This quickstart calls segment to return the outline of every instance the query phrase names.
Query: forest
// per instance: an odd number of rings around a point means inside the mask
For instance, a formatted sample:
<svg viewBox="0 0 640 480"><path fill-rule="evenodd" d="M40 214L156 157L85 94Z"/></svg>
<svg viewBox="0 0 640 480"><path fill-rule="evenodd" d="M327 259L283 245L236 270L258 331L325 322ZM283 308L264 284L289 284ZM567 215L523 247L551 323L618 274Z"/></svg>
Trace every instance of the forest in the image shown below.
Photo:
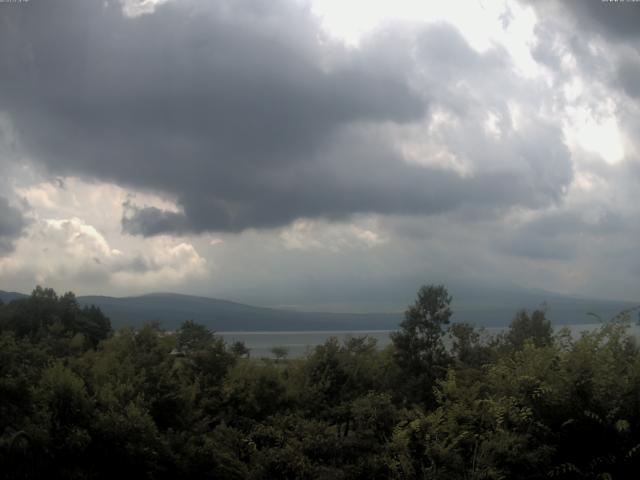
<svg viewBox="0 0 640 480"><path fill-rule="evenodd" d="M264 479L617 479L638 478L640 467L640 349L630 329L630 312L625 312L576 338L567 330L553 330L544 310L514 312L512 324L500 334L490 335L473 325L451 322L451 296L443 285L422 286L387 348L380 349L370 337L353 337L341 343L332 338L300 358L254 358L242 343L228 344L205 327L189 320L170 333L156 323L113 331L109 319L96 307L81 307L72 292L59 296L51 289L37 287L29 297L0 305L0 474L4 478L105 479L124 474L125 478Z"/></svg>

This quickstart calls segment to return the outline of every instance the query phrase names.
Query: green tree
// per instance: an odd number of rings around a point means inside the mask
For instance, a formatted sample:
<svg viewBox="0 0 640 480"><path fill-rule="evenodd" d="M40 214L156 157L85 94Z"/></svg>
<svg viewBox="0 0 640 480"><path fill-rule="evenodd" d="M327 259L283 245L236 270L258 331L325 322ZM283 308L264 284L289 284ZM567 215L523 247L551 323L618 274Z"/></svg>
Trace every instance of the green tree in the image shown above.
<svg viewBox="0 0 640 480"><path fill-rule="evenodd" d="M287 358L289 351L288 347L284 346L273 346L270 351L278 362Z"/></svg>
<svg viewBox="0 0 640 480"><path fill-rule="evenodd" d="M37 410L33 418L34 424L26 429L45 456L47 475L51 478L77 478L85 467L86 454L91 442L89 423L90 424L92 409L92 402L84 380L60 362L56 362L44 371L39 383L35 388L34 399Z"/></svg>
<svg viewBox="0 0 640 480"><path fill-rule="evenodd" d="M240 357L249 357L250 355L250 350L243 341L236 341L231 344L230 349L230 350L235 356Z"/></svg>
<svg viewBox="0 0 640 480"><path fill-rule="evenodd" d="M94 348L111 334L111 327L110 320L96 306L86 306L81 308L74 294L70 291L59 298L53 289L37 286L30 297L12 301L2 308L2 315L0 315L0 330L10 330L17 336L21 338L29 338L33 343L46 339L48 345L57 356L63 356L72 350Z"/></svg>
<svg viewBox="0 0 640 480"><path fill-rule="evenodd" d="M450 327L448 332L452 342L451 348L451 352L455 359L459 362L461 367L469 367L477 369L490 362L494 356L490 348L485 343L483 340L484 329L478 331L473 325L466 323L453 323Z"/></svg>
<svg viewBox="0 0 640 480"><path fill-rule="evenodd" d="M18 431L24 427L26 417L34 411L33 400L33 386L39 379L41 371L49 360L45 352L27 340L16 339L12 332L5 332L0 334L0 435L6 431Z"/></svg>
<svg viewBox="0 0 640 480"><path fill-rule="evenodd" d="M214 341L214 334L206 327L191 320L188 320L183 323L177 332L177 346L180 351L186 353L204 350Z"/></svg>
<svg viewBox="0 0 640 480"><path fill-rule="evenodd" d="M271 415L283 410L287 404L286 385L281 371L272 362L264 363L257 361L253 362L241 362L231 369L224 383L224 392L225 404L230 413L229 417L233 420L240 416L259 421L263 420L266 416Z"/></svg>
<svg viewBox="0 0 640 480"><path fill-rule="evenodd" d="M541 309L533 310L531 315L525 310L519 311L511 323L505 337L507 344L511 347L517 350L523 347L525 341L530 340L535 346L540 347L550 346L553 342L553 330L550 322L546 317L545 311Z"/></svg>
<svg viewBox="0 0 640 480"><path fill-rule="evenodd" d="M450 308L452 298L444 286L422 286L418 292L416 301L405 313L405 320L400 324L401 330L391 333L391 337L395 350L395 360L405 376L403 381L407 399L411 402L425 401L431 404L433 400L433 389L436 380L443 377L450 359L443 342L444 328L449 323L452 312Z"/></svg>

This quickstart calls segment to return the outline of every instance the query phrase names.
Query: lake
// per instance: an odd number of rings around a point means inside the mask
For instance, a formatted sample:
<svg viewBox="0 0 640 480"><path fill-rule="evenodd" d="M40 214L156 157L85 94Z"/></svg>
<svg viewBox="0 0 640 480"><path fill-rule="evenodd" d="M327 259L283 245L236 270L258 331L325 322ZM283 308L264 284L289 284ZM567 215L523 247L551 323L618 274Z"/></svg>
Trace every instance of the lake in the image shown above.
<svg viewBox="0 0 640 480"><path fill-rule="evenodd" d="M331 337L336 337L341 342L350 337L357 337L368 336L376 339L379 348L383 348L391 342L390 335L391 330L370 330L366 331L294 331L272 332L215 332L222 337L229 344L236 341L243 341L250 350L252 357L272 357L271 348L277 346L288 348L288 358L297 358L301 357L318 345L322 344Z"/></svg>
<svg viewBox="0 0 640 480"><path fill-rule="evenodd" d="M276 346L288 348L288 358L297 358L302 357L316 346L322 344L331 337L335 337L341 342L350 337L359 337L366 336L376 339L379 348L383 348L391 343L390 334L392 330L363 330L359 331L292 331L272 332L268 331L248 332L216 332L229 344L236 341L242 341L250 350L253 358L272 357L271 348ZM563 327L568 327L576 338L583 332L593 330L601 326L600 322L590 324L578 324L553 327L557 330ZM506 328L493 327L484 329L490 335L497 334ZM636 337L640 337L640 327L633 323L630 330Z"/></svg>

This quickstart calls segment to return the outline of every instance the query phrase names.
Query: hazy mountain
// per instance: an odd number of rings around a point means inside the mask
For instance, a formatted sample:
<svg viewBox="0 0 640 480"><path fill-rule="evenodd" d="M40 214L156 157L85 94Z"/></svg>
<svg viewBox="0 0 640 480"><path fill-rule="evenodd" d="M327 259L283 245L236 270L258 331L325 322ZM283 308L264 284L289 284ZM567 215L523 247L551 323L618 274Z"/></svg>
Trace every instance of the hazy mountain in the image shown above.
<svg viewBox="0 0 640 480"><path fill-rule="evenodd" d="M0 290L0 299L3 303L7 303L13 300L23 298L27 295L24 294L15 292L8 292Z"/></svg>
<svg viewBox="0 0 640 480"><path fill-rule="evenodd" d="M362 330L395 329L403 317L403 313L337 313L315 312L257 307L239 303L204 297L166 293L156 293L130 297L86 296L77 297L80 303L86 305L98 305L110 318L115 328L127 325L137 326L149 321L158 320L166 329L175 329L184 321L191 320L204 324L215 331L340 330ZM454 297L453 306L453 321L466 322L487 326L503 326L509 323L518 309L533 309L546 306L549 317L555 325L589 323L598 321L590 312L606 320L623 310L635 306L625 302L592 299L560 295L540 290L530 290L517 287L473 286L457 286L450 290ZM5 302L25 296L19 293L0 291L0 299Z"/></svg>
<svg viewBox="0 0 640 480"><path fill-rule="evenodd" d="M564 295L537 289L528 289L512 285L494 286L474 285L453 286L450 290L454 298L453 302L454 320L480 324L488 326L501 326L509 323L517 310L524 308L530 310L537 308L545 308L549 319L556 325L563 325L598 322L596 316L604 320L608 320L620 312L637 306L637 304L621 301L588 298L576 296Z"/></svg>
<svg viewBox="0 0 640 480"><path fill-rule="evenodd" d="M176 328L184 321L191 320L204 324L217 331L254 330L276 331L281 330L325 330L358 329L382 329L393 328L399 321L401 316L397 314L347 314L291 311L257 307L228 301L203 297L165 293L157 293L140 296L120 298L97 296L78 297L81 303L97 305L110 317L114 326L129 325L137 325L146 321L159 320L165 328L171 329Z"/></svg>

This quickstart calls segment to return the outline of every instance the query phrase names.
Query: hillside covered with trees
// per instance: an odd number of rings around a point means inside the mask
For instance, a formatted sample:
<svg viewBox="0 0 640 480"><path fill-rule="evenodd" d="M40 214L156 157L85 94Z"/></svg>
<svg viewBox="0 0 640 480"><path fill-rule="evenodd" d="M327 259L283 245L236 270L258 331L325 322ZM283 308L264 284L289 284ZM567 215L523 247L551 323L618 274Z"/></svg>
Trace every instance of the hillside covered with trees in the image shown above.
<svg viewBox="0 0 640 480"><path fill-rule="evenodd" d="M36 288L30 297L0 304L0 475L4 478L108 479L118 475L128 478L303 479L384 479L388 478L479 479L521 478L618 479L636 478L640 469L640 349L628 331L629 315L623 313L598 329L573 339L567 329L555 334L543 310L515 312L510 328L493 337L469 324L451 323L451 297L443 286L422 287L387 349L378 349L372 338L352 338L341 344L332 338L301 359L257 359L240 344L229 345L204 326L188 321L171 335L152 322L138 329L112 330L109 319L96 307L81 307L72 292L59 297L52 289Z"/></svg>

